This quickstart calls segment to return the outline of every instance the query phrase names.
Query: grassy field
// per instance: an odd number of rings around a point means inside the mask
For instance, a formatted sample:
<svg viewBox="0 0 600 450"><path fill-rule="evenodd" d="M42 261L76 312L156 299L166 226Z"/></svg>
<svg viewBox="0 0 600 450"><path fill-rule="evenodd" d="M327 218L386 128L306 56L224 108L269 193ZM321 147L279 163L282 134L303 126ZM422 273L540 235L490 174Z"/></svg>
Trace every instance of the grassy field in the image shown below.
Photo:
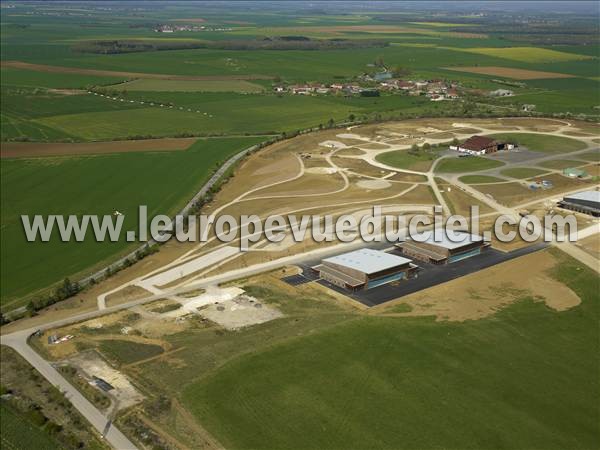
<svg viewBox="0 0 600 450"><path fill-rule="evenodd" d="M441 161L436 167L436 172L444 173L472 172L491 169L505 165L502 162L480 157L470 156L472 157L464 157L448 158Z"/></svg>
<svg viewBox="0 0 600 450"><path fill-rule="evenodd" d="M563 52L550 49L531 47L517 47L491 48L478 48L452 48L452 50L467 51L467 52L490 56L516 61L528 63L540 63L563 62L591 59L589 55Z"/></svg>
<svg viewBox="0 0 600 450"><path fill-rule="evenodd" d="M538 164L539 166L551 169L563 169L571 167L576 167L585 164L580 161L572 160L551 160L549 161L543 161ZM582 155L577 155L578 157L582 157Z"/></svg>
<svg viewBox="0 0 600 450"><path fill-rule="evenodd" d="M3 450L28 450L32 449L43 450L49 450L60 449L61 447L50 435L46 433L39 427L34 425L24 417L16 414L10 406L1 401L0 404L0 414L2 421L0 440L0 448Z"/></svg>
<svg viewBox="0 0 600 450"><path fill-rule="evenodd" d="M377 98L364 98L284 96L232 93L200 93L128 91L125 101L116 101L92 95L59 96L34 94L24 95L9 95L3 98L2 138L6 140L27 136L32 140L43 140L72 139L82 141L94 140L121 139L136 136L175 136L183 134L203 135L218 134L256 134L289 131L325 124L331 119L338 121L346 120L351 113L358 118L378 112L405 111L418 110L424 105L429 106L427 99L408 97L388 96ZM158 104L174 105L171 109Z"/></svg>
<svg viewBox="0 0 600 450"><path fill-rule="evenodd" d="M592 161L596 161L600 162L600 152L596 151L590 151L592 152L588 152L578 155L578 157L587 160Z"/></svg>
<svg viewBox="0 0 600 450"><path fill-rule="evenodd" d="M527 147L531 151L541 152L551 154L565 154L579 150L584 149L586 144L578 140L562 137L542 134L524 133L497 133L489 136L493 138L517 143L518 145Z"/></svg>
<svg viewBox="0 0 600 450"><path fill-rule="evenodd" d="M254 93L261 92L265 89L260 85L243 80L225 80L221 81L217 80L200 80L196 81L192 80L170 80L148 79L139 79L116 85L107 86L108 89L124 90L131 91L153 91L176 92L233 92Z"/></svg>
<svg viewBox="0 0 600 450"><path fill-rule="evenodd" d="M514 178L521 179L531 178L548 172L543 170L533 168L523 167L516 167L514 168L505 169L500 172L503 175Z"/></svg>
<svg viewBox="0 0 600 450"><path fill-rule="evenodd" d="M484 175L466 175L459 178L460 181L467 184L485 184L490 183L503 182L504 180L500 178Z"/></svg>
<svg viewBox="0 0 600 450"><path fill-rule="evenodd" d="M423 171L427 171L433 162L437 157L436 153L422 151L415 153L410 153L404 149L400 151L394 151L382 153L376 156L376 160L384 164L394 167L402 169Z"/></svg>
<svg viewBox="0 0 600 450"><path fill-rule="evenodd" d="M100 350L105 354L125 364L137 362L161 354L163 351L162 347L157 345L145 344L120 340L105 340L100 342Z"/></svg>
<svg viewBox="0 0 600 450"><path fill-rule="evenodd" d="M123 230L137 230L137 210L139 205L147 205L150 215L175 213L209 177L212 169L229 156L260 141L262 138L216 138L200 140L187 150L178 152L126 153L106 155L8 160L3 160L1 169L2 229L2 252L5 263L1 269L1 285L2 303L10 302L16 298L30 293L90 267L131 247L122 235L120 242L96 243L90 234L83 243L72 242L63 243L58 240L56 231L49 243L26 243L19 215L43 214L92 214L111 215L116 209L125 215Z"/></svg>
<svg viewBox="0 0 600 450"><path fill-rule="evenodd" d="M69 74L41 72L4 67L0 68L1 86L36 88L73 89L84 89L88 86L95 85L108 85L116 83L123 80L116 77L107 77L89 76Z"/></svg>
<svg viewBox="0 0 600 450"><path fill-rule="evenodd" d="M597 289L597 274L559 253L560 265L552 277L564 282L579 295L583 304L566 312L556 313L528 297L488 319L462 322L436 322L432 319L363 317L232 360L222 368L185 389L182 398L199 420L226 448L411 448L501 448L588 449L597 446L600 420L598 366L599 343Z"/></svg>

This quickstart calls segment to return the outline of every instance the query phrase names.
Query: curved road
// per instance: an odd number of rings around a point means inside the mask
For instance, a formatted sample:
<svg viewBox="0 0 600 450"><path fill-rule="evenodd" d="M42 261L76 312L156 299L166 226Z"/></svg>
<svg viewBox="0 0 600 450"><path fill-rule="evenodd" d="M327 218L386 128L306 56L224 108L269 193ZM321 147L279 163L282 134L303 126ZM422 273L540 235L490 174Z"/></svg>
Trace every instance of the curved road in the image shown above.
<svg viewBox="0 0 600 450"><path fill-rule="evenodd" d="M54 386L58 388L73 405L90 423L104 438L113 448L120 450L136 449L137 447L120 431L115 426L111 426L109 419L105 416L74 387L49 363L45 360L28 345L27 340L30 335L37 330L29 329L0 337L0 344L8 346L15 350L45 378Z"/></svg>

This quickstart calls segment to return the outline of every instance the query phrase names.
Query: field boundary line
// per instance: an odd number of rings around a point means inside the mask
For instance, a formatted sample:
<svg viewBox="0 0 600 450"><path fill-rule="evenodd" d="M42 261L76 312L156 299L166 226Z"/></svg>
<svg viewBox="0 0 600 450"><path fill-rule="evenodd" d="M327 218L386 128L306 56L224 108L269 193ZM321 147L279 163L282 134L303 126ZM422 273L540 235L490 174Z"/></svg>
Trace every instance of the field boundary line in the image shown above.
<svg viewBox="0 0 600 450"><path fill-rule="evenodd" d="M206 75L202 76L150 73L91 69L30 63L14 60L10 61L4 61L0 63L0 67L4 67L50 73L80 74L83 75L129 78L150 79L175 80L202 81L239 80L270 80L274 78L266 75Z"/></svg>

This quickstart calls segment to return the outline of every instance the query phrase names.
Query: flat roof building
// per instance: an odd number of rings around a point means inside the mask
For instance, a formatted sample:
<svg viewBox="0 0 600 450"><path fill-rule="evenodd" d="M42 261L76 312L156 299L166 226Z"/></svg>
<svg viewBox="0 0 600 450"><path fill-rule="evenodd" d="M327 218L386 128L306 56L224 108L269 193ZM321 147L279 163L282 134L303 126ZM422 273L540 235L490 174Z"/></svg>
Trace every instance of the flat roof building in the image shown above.
<svg viewBox="0 0 600 450"><path fill-rule="evenodd" d="M396 247L401 250L403 255L417 260L433 264L445 264L454 262L480 254L483 249L489 246L484 240L483 237L464 232L454 232L451 240L443 231L436 237L432 231L429 238L422 242L414 240L409 240L396 244Z"/></svg>
<svg viewBox="0 0 600 450"><path fill-rule="evenodd" d="M558 206L570 210L591 215L595 217L600 217L600 191L583 191L578 193L567 195L558 204Z"/></svg>
<svg viewBox="0 0 600 450"><path fill-rule="evenodd" d="M392 282L411 277L418 268L410 259L384 252L370 249L362 249L323 259L320 265L312 268L319 273L320 278L337 286L351 290L368 289Z"/></svg>

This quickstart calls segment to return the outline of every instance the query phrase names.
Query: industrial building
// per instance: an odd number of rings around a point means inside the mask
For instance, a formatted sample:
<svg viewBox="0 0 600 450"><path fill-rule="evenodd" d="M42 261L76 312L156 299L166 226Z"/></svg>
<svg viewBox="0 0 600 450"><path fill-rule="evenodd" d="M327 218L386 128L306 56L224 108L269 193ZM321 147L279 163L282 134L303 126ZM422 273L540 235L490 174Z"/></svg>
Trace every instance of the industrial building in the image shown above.
<svg viewBox="0 0 600 450"><path fill-rule="evenodd" d="M443 232L441 232L438 240L433 232L428 239L422 242L413 240L409 240L396 244L404 256L417 260L433 264L446 264L462 260L480 254L482 250L489 246L481 236L471 234L464 232L455 232L452 240Z"/></svg>
<svg viewBox="0 0 600 450"><path fill-rule="evenodd" d="M334 285L350 290L370 289L385 284L403 279L411 278L418 268L409 259L381 251L369 249L361 249L347 253L328 258L322 260L321 264L312 268L319 274L320 278Z"/></svg>
<svg viewBox="0 0 600 450"><path fill-rule="evenodd" d="M511 150L514 148L514 144L504 143L485 136L476 136L471 137L461 144L449 147L452 150L456 150L462 153L466 153L472 155L482 155L496 152L500 150Z"/></svg>
<svg viewBox="0 0 600 450"><path fill-rule="evenodd" d="M558 206L570 210L591 215L595 217L600 217L600 191L585 191L565 196L558 204Z"/></svg>

